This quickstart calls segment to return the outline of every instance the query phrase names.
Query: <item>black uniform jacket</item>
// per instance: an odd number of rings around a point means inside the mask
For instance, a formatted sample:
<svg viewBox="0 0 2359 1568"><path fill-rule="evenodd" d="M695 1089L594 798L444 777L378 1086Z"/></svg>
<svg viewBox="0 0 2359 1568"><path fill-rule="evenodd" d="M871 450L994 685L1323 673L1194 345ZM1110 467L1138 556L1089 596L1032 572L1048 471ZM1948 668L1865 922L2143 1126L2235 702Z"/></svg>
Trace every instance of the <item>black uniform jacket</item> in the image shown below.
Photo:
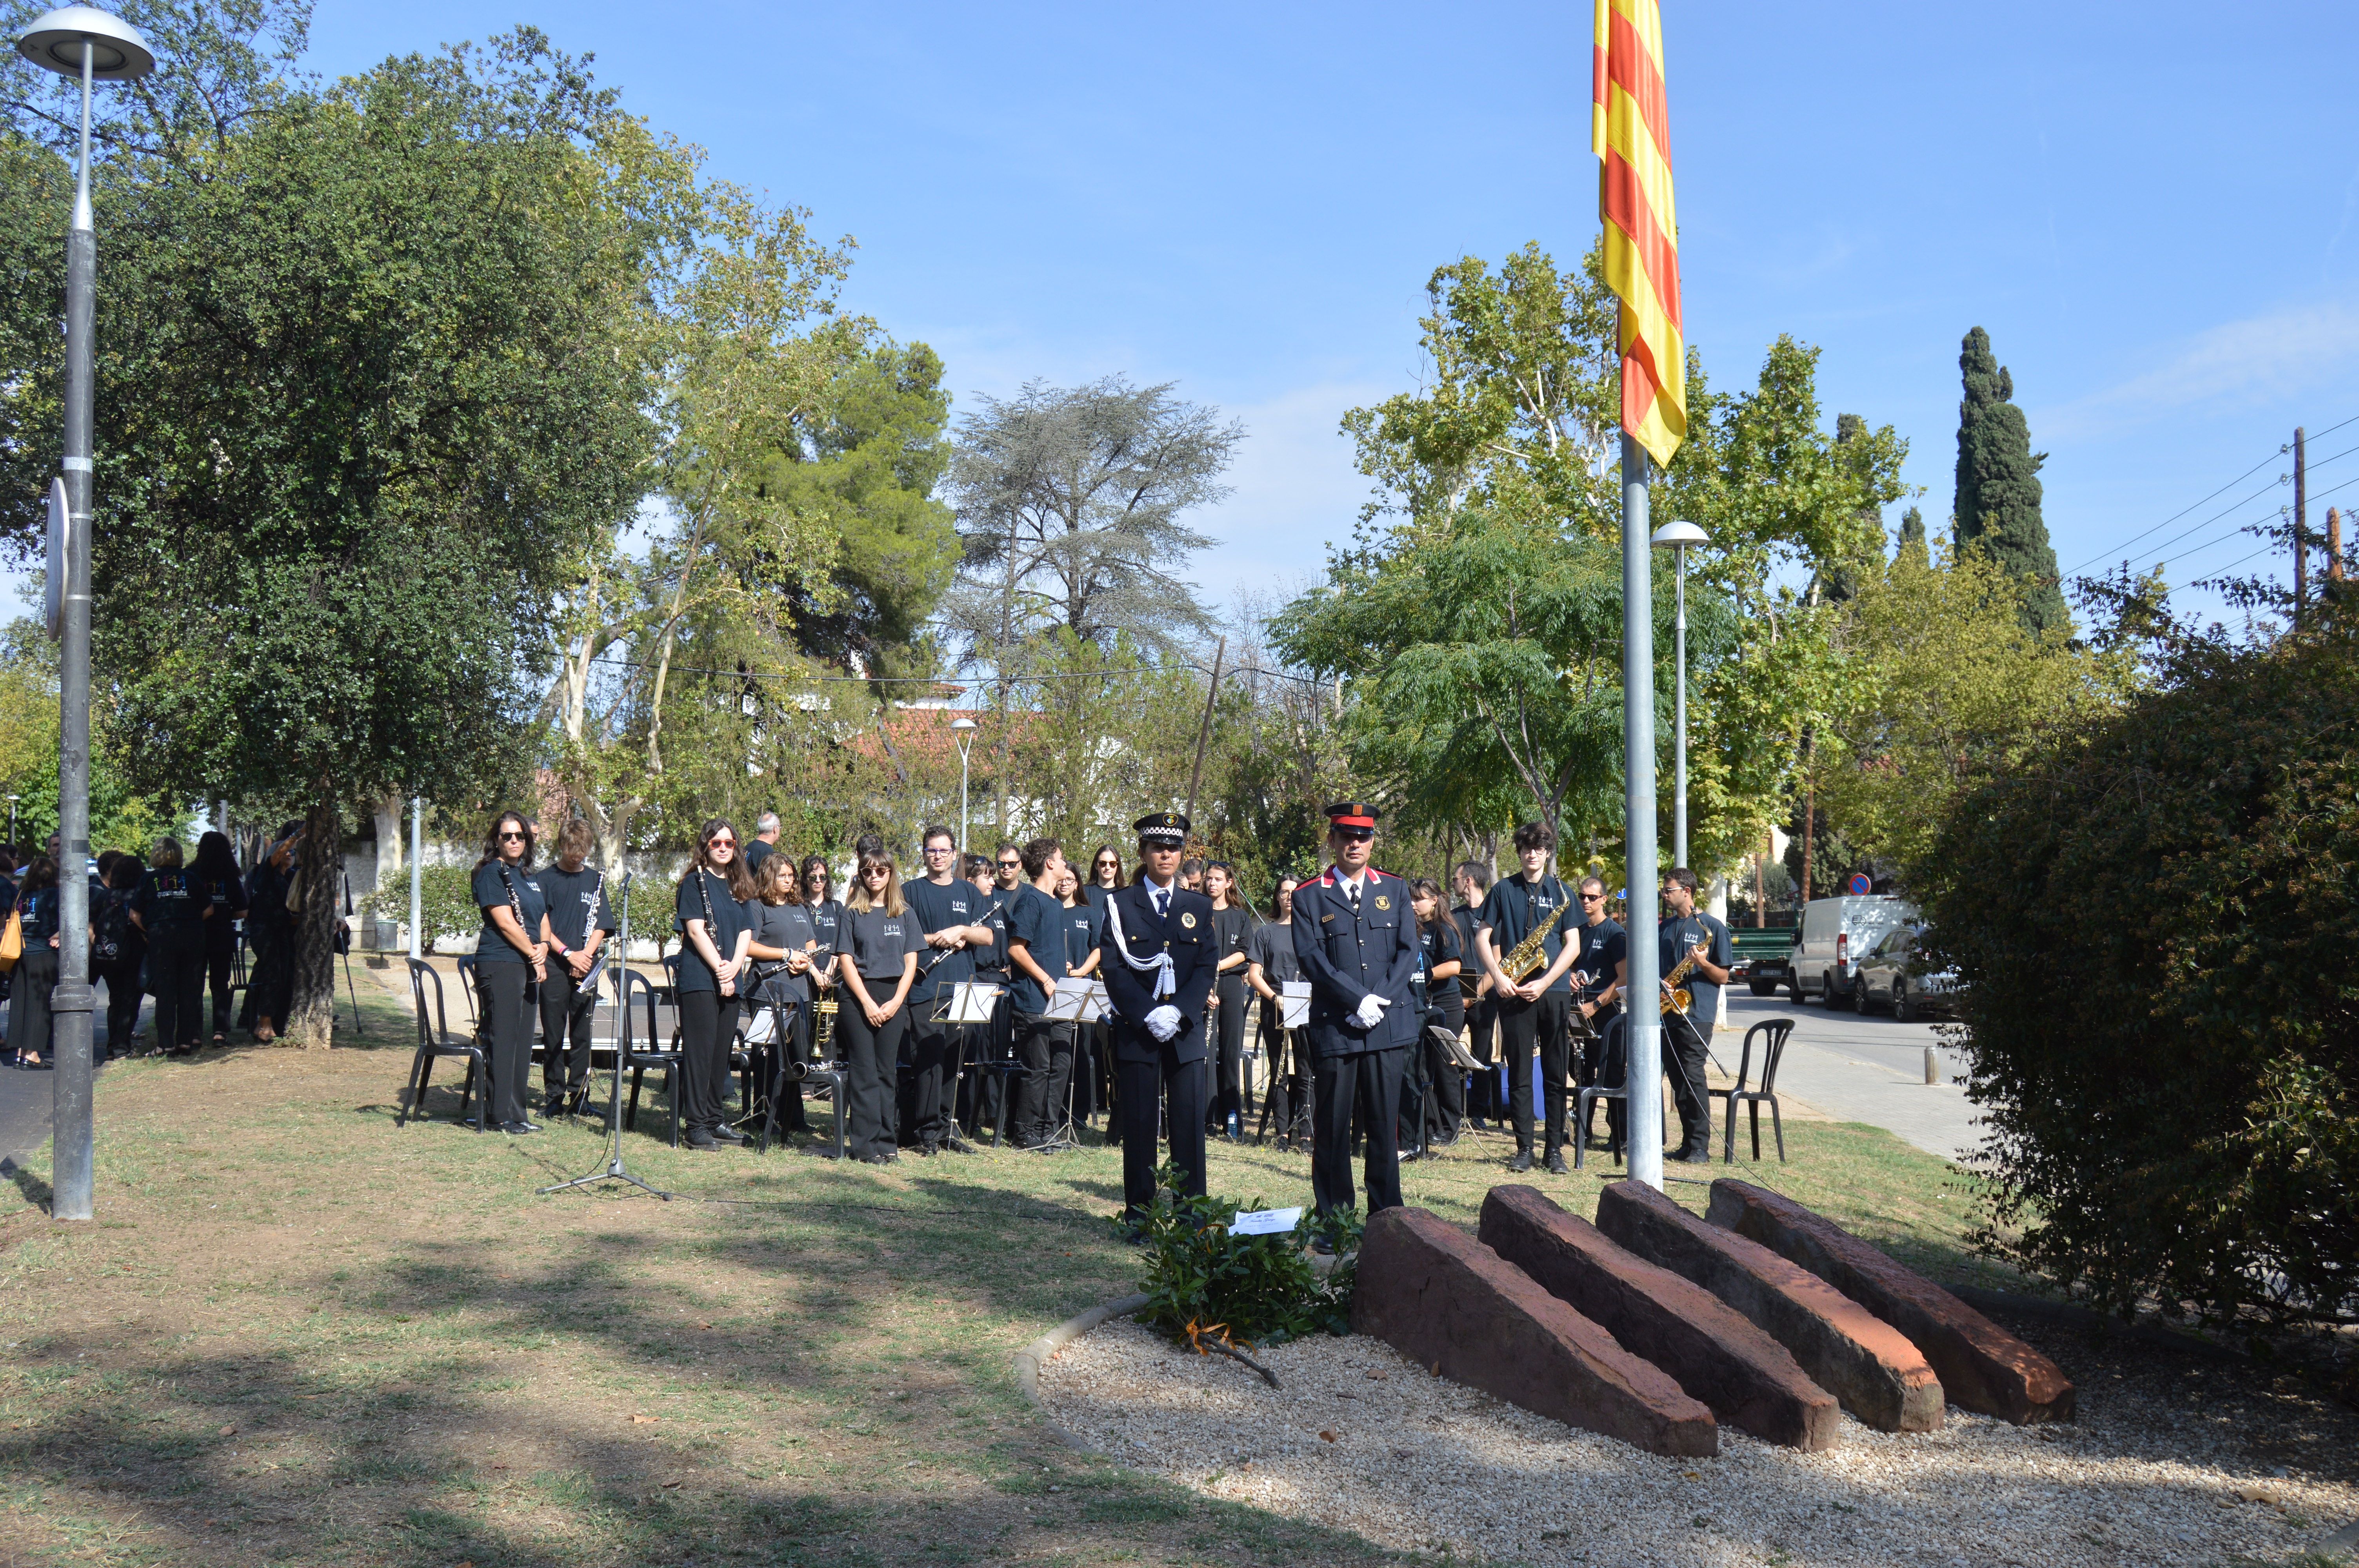
<svg viewBox="0 0 2359 1568"><path fill-rule="evenodd" d="M1326 874L1296 889L1292 924L1294 946L1303 976L1312 986L1309 1029L1314 1057L1351 1055L1409 1044L1416 1037L1419 1020L1410 1000L1411 982L1419 968L1421 946L1406 881L1371 867L1364 874L1360 907L1355 913L1332 866ZM1355 1015L1364 997L1373 993L1391 1003L1373 1030L1364 1029Z"/></svg>
<svg viewBox="0 0 2359 1568"><path fill-rule="evenodd" d="M1214 910L1208 897L1174 886L1168 916L1158 918L1148 885L1141 882L1115 890L1108 900L1109 914L1101 938L1099 976L1105 983L1112 1010L1111 1031L1118 1061L1185 1063L1201 1060L1205 1054L1203 1021L1221 954L1213 925ZM1156 972L1135 970L1116 948L1115 913L1130 951L1143 960L1166 950L1171 955L1176 993L1159 1000L1154 995ZM1146 1015L1162 1004L1175 1007L1181 1015L1181 1032L1168 1044L1158 1043L1145 1027Z"/></svg>

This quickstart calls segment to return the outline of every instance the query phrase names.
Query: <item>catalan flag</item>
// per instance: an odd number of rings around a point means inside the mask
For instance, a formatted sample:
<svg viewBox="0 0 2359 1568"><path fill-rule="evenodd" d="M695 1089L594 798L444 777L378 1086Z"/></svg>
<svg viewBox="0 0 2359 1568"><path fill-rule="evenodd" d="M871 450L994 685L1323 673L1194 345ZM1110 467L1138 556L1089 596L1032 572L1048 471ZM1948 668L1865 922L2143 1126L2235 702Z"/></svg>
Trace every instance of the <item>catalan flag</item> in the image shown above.
<svg viewBox="0 0 2359 1568"><path fill-rule="evenodd" d="M1607 282L1620 301L1619 333L1622 381L1622 425L1658 463L1668 463L1685 435L1684 350L1658 0L1595 0L1593 145L1602 161L1600 205L1604 230L1604 267Z"/></svg>

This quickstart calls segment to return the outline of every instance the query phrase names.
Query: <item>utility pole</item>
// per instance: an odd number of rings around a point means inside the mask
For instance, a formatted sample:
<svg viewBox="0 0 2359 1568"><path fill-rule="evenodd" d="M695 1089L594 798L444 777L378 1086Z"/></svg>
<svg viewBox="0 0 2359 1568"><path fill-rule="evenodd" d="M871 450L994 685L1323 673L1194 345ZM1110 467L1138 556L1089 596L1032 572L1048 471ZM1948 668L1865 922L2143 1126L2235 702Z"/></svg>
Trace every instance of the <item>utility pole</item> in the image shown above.
<svg viewBox="0 0 2359 1568"><path fill-rule="evenodd" d="M2293 549L2294 619L2298 625L2307 601L2308 585L2306 538L2306 485L2305 435L2303 427L2297 427L2294 435L2294 484Z"/></svg>
<svg viewBox="0 0 2359 1568"><path fill-rule="evenodd" d="M2342 544L2342 515L2338 509L2330 508L2326 515L2327 535L2326 543L2326 576L2329 580L2341 583L2344 578Z"/></svg>

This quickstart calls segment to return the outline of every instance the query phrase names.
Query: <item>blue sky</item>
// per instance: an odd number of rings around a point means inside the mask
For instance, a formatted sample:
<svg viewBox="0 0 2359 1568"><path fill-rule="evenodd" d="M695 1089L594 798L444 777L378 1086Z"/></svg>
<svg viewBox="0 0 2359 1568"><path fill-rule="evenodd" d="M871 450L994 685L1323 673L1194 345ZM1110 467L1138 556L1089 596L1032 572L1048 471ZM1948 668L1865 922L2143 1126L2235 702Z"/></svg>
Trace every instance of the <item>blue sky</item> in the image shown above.
<svg viewBox="0 0 2359 1568"><path fill-rule="evenodd" d="M1250 428L1228 502L1197 519L1220 543L1195 573L1212 603L1312 580L1366 492L1335 425L1343 409L1414 384L1422 282L1435 265L1469 254L1495 258L1531 238L1569 260L1596 232L1586 5L702 5L701 35L669 7L324 1L316 16L312 65L332 72L530 21L581 52L654 124L709 149L713 171L812 210L816 230L861 243L848 303L942 352L959 398L1121 372L1221 406ZM2359 416L2359 158L2346 81L2359 16L2349 5L1919 6L1667 0L1665 31L1688 332L1720 387L1749 381L1777 332L1821 345L1823 406L1899 427L1929 520L1950 512L1961 334L1981 323L2011 371L2046 464L2047 520L2066 568L2098 558L2258 463L2255 477L2128 552L2137 557L2277 476L2289 432ZM2232 528L2291 496L2277 488L2161 552L2177 584L2256 549ZM2357 452L2319 470L2311 492L2359 475ZM2359 446L2357 423L2321 439L2314 459Z"/></svg>

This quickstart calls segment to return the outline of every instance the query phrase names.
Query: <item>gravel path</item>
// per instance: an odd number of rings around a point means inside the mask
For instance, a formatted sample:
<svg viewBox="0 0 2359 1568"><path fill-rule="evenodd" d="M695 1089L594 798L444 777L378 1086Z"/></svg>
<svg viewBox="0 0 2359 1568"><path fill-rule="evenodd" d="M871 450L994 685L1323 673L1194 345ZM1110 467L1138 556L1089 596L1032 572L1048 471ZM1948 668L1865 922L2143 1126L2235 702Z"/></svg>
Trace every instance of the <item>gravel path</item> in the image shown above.
<svg viewBox="0 0 2359 1568"><path fill-rule="evenodd" d="M2021 1429L1951 1408L1944 1431L1930 1435L1886 1435L1844 1418L1839 1446L1815 1456L1766 1444L1723 1427L1719 1458L1668 1460L1547 1420L1428 1373L1375 1339L1320 1337L1257 1352L1285 1385L1274 1391L1236 1363L1182 1351L1124 1319L1077 1340L1040 1371L1043 1412L1119 1460L1200 1492L1355 1532L1382 1545L1545 1564L1807 1565L2196 1564L2287 1559L2359 1511L2359 1486L2272 1474L2158 1397L2083 1387L2074 1426Z"/></svg>

